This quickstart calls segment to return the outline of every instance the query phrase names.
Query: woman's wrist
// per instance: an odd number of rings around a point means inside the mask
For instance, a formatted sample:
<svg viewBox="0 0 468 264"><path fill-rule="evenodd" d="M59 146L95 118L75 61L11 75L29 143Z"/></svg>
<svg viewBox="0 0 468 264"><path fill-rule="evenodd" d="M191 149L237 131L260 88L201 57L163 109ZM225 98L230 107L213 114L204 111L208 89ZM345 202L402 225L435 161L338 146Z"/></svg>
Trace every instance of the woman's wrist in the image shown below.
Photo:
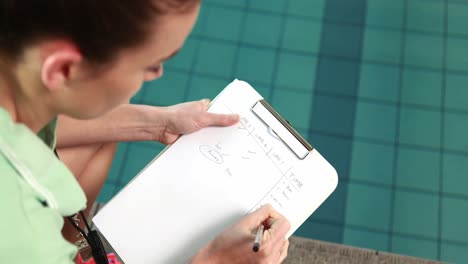
<svg viewBox="0 0 468 264"><path fill-rule="evenodd" d="M134 105L135 108L137 108L139 125L136 126L134 132L139 136L137 140L154 141L161 141L171 121L171 116L173 115L170 110L169 112L167 107L159 107L144 105Z"/></svg>

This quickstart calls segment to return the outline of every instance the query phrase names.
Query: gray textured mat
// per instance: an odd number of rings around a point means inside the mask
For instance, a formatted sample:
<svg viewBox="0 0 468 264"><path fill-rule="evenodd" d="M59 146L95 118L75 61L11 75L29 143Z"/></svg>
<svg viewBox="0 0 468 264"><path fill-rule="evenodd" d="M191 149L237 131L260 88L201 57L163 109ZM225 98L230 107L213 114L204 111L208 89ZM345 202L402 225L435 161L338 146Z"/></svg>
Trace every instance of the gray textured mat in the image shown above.
<svg viewBox="0 0 468 264"><path fill-rule="evenodd" d="M443 263L440 262L415 258L380 252L373 250L353 247L337 244L320 241L297 237L291 237L288 257L284 263L289 264L308 264L312 263L317 264L333 263L340 264L404 264L430 264Z"/></svg>

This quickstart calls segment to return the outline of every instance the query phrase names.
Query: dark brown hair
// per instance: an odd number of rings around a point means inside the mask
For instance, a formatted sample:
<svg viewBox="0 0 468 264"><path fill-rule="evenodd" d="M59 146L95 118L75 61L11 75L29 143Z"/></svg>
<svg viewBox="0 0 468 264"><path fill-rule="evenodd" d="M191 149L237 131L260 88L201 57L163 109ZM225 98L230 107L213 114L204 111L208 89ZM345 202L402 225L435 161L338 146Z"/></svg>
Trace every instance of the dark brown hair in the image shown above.
<svg viewBox="0 0 468 264"><path fill-rule="evenodd" d="M0 0L0 53L10 58L16 59L27 45L42 39L52 37L66 38L76 43L85 58L93 62L107 62L119 51L126 48L135 46L143 42L148 32L148 25L159 15L175 12L186 12L201 0Z"/></svg>

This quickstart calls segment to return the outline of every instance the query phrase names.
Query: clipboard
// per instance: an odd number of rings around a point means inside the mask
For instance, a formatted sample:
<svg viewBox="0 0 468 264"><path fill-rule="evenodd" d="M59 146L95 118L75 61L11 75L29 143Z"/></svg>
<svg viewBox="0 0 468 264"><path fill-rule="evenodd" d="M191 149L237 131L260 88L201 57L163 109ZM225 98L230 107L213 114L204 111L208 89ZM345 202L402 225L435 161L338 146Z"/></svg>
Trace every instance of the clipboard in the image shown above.
<svg viewBox="0 0 468 264"><path fill-rule="evenodd" d="M291 222L291 228L288 237L323 203L336 188L338 179L335 169L253 88L244 81L234 80L212 101L208 111L216 113L237 113L241 116L240 123L231 127L209 127L192 134L182 136L173 144L167 147L154 159L92 219L95 225L125 263L186 263L203 247L226 228L235 223L244 216L267 203L271 204Z"/></svg>

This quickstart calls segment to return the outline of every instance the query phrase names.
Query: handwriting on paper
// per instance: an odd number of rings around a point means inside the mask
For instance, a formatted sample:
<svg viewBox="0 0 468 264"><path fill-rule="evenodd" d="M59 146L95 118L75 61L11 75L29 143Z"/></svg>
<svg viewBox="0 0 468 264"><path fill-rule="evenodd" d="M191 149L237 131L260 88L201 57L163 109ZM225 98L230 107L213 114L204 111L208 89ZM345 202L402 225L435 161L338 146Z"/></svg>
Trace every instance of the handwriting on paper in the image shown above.
<svg viewBox="0 0 468 264"><path fill-rule="evenodd" d="M254 129L253 125L252 124L248 118L244 116L243 115L240 119L240 123L244 129L246 129L249 133L250 134Z"/></svg>
<svg viewBox="0 0 468 264"><path fill-rule="evenodd" d="M212 147L208 145L200 145L199 148L200 153L209 160L217 164L221 164L225 161L224 160L222 156L217 149Z"/></svg>
<svg viewBox="0 0 468 264"><path fill-rule="evenodd" d="M268 159L276 169L281 176L275 186L266 193L264 198L256 204L256 209L263 204L268 203L275 205L279 208L285 208L304 187L304 182L294 172L294 163L289 151L284 144L272 135L267 129L263 129L257 125L255 120L249 119L248 115L242 116L237 126L237 132L246 137L244 139L255 144L239 145L234 147L230 145L227 146L219 141L213 144L200 145L199 149L202 155L210 161L220 165L223 173L230 178L234 177L237 171L230 168L231 158L236 162L261 159Z"/></svg>
<svg viewBox="0 0 468 264"><path fill-rule="evenodd" d="M293 184L293 186L297 188L298 190L302 189L304 184L302 180L300 180L296 174L292 172L290 172L288 176L289 181Z"/></svg>

